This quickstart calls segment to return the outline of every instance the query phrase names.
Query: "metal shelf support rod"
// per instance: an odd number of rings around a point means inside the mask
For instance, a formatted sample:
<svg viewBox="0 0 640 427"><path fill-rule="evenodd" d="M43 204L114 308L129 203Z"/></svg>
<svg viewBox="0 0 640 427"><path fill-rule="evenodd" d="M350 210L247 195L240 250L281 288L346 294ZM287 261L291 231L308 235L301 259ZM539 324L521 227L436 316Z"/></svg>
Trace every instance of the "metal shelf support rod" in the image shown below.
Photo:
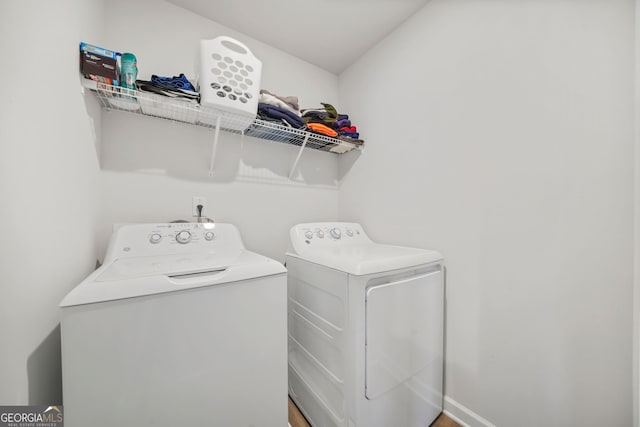
<svg viewBox="0 0 640 427"><path fill-rule="evenodd" d="M217 148L218 141L220 129L221 119L221 115L217 115L216 124L215 128L213 141L212 146L210 162L209 171L209 177L213 176L214 170L214 165Z"/></svg>
<svg viewBox="0 0 640 427"><path fill-rule="evenodd" d="M291 180L295 171L300 158L301 158L302 153L307 143L310 133L306 133L302 144L295 160L290 173L289 176L289 180Z"/></svg>

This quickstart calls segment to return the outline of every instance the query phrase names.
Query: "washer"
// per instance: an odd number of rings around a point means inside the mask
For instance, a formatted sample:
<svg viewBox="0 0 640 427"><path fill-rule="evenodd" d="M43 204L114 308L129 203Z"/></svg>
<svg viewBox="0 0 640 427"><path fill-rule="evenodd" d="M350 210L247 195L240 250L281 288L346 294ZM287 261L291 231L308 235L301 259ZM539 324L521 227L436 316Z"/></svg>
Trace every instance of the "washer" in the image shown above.
<svg viewBox="0 0 640 427"><path fill-rule="evenodd" d="M286 269L281 263L246 250L236 226L227 224L170 223L121 226L112 236L103 265L68 294L61 303L61 321L63 392L65 423L68 427L213 426L264 426L283 427L287 425Z"/></svg>
<svg viewBox="0 0 640 427"><path fill-rule="evenodd" d="M426 250L378 244L371 241L361 226L355 223L310 223L295 225L290 231L290 244L286 259L288 278L289 394L312 426L349 427L427 426L441 413L443 405L444 260L438 252Z"/></svg>

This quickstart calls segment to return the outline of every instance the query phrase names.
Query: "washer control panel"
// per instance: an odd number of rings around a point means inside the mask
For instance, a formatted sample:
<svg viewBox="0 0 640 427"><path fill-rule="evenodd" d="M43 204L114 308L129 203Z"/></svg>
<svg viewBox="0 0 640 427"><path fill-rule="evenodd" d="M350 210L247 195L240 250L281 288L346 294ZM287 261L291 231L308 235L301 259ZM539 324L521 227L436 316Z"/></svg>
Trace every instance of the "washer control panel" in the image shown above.
<svg viewBox="0 0 640 427"><path fill-rule="evenodd" d="M290 231L291 244L296 251L299 249L304 250L304 247L320 249L324 247L348 246L366 243L371 243L371 241L365 233L362 227L356 223L311 223L299 224L293 227Z"/></svg>
<svg viewBox="0 0 640 427"><path fill-rule="evenodd" d="M185 253L200 251L222 250L226 248L230 250L244 249L239 233L236 227L231 224L209 223L160 223L156 224L133 224L114 227L114 233L111 240L116 240L116 244L110 244L109 248L115 248L118 257L127 256L125 257Z"/></svg>
<svg viewBox="0 0 640 427"><path fill-rule="evenodd" d="M149 243L154 245L163 244L179 244L183 245L194 244L213 241L216 237L214 230L215 227L213 223L171 223L173 224L159 225L149 230Z"/></svg>

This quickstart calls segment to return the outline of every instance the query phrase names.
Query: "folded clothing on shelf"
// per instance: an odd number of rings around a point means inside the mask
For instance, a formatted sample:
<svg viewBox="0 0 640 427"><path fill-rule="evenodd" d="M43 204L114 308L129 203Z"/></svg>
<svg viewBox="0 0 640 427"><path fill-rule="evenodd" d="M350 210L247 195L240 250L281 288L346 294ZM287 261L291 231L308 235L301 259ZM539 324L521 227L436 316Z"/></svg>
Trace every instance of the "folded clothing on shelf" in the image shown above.
<svg viewBox="0 0 640 427"><path fill-rule="evenodd" d="M338 119L338 114L336 109L333 105L326 103L321 103L324 108L309 109L305 109L301 111L303 120L307 123L322 123L331 127L334 127L335 123Z"/></svg>
<svg viewBox="0 0 640 427"><path fill-rule="evenodd" d="M305 127L305 124L299 116L287 109L270 104L264 103L258 103L258 118L263 120L275 122L280 124L298 129Z"/></svg>
<svg viewBox="0 0 640 427"><path fill-rule="evenodd" d="M306 125L308 129L314 132L325 135L330 137L334 137L338 136L338 132L333 129L330 127L322 123L309 122Z"/></svg>
<svg viewBox="0 0 640 427"><path fill-rule="evenodd" d="M351 122L348 117L349 116L344 115L340 115L340 116L344 116L347 118L339 118L335 123L335 125L337 128L348 127L352 126Z"/></svg>
<svg viewBox="0 0 640 427"><path fill-rule="evenodd" d="M359 138L359 134L357 130L356 126L348 126L350 127L344 126L346 127L340 127L338 131L339 135L351 137L357 139Z"/></svg>
<svg viewBox="0 0 640 427"><path fill-rule="evenodd" d="M339 114L333 105L326 103L321 103L322 108L305 109L301 110L302 114L302 118L305 122L308 130L331 137L337 137L338 140L336 144L338 146L340 141L348 142L357 145L361 145L365 142L361 140L356 127L352 123L347 114ZM337 152L344 152L348 151L354 147L335 147L328 151Z"/></svg>
<svg viewBox="0 0 640 427"><path fill-rule="evenodd" d="M335 142L328 142L326 138L314 137L307 138L307 147L340 153L350 151L356 146L364 143L359 137L357 129L351 122L348 115L338 113L336 108L332 104L321 102L322 107L299 110L298 98L294 96L280 96L263 89L260 91L257 115L258 119L284 126L300 129L304 129L312 133L326 137L333 138ZM283 136L274 134L272 130L250 129L246 133L253 136L254 134L267 139L281 140ZM303 139L300 135L287 138L301 144ZM347 141L351 144L340 144Z"/></svg>
<svg viewBox="0 0 640 427"><path fill-rule="evenodd" d="M280 96L263 89L260 92L259 99L259 103L269 104L289 111L299 117L301 114L299 110L298 98L294 96Z"/></svg>

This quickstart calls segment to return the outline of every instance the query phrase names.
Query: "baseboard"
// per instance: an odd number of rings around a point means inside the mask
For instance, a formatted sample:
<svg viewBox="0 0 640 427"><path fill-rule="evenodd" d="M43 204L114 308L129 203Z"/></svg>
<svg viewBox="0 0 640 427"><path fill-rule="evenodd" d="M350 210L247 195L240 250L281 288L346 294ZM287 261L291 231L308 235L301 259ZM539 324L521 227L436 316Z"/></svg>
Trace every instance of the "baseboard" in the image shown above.
<svg viewBox="0 0 640 427"><path fill-rule="evenodd" d="M496 427L494 424L454 400L450 396L445 396L444 401L444 408L443 412L450 418L464 427Z"/></svg>

